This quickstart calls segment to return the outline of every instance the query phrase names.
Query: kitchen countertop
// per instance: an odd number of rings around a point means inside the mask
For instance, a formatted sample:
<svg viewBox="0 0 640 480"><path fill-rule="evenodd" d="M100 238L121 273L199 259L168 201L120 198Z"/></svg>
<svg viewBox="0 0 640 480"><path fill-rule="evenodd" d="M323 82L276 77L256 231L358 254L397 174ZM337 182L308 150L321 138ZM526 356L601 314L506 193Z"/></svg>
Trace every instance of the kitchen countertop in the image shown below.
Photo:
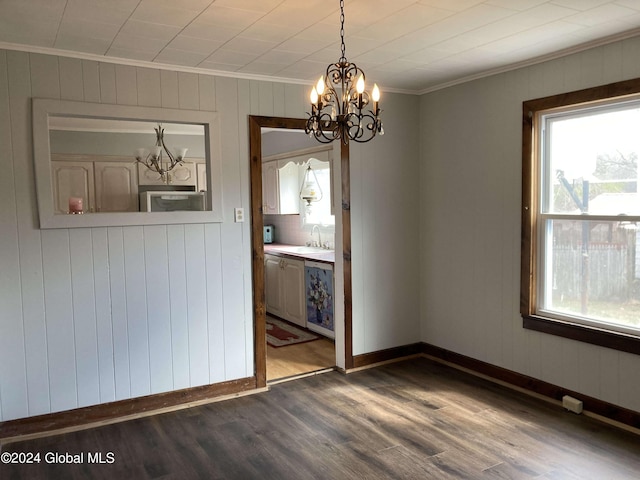
<svg viewBox="0 0 640 480"><path fill-rule="evenodd" d="M333 264L335 261L335 250L328 250L315 247L310 247L293 245L279 244L264 244L264 253L267 254L283 255Z"/></svg>

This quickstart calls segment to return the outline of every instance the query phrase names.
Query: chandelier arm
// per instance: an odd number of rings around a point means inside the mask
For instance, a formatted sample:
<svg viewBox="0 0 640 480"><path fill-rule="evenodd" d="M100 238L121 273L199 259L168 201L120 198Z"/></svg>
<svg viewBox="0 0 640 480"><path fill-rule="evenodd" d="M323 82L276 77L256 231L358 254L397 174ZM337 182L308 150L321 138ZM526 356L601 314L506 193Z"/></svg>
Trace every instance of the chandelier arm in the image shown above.
<svg viewBox="0 0 640 480"><path fill-rule="evenodd" d="M348 115L345 123L346 127L346 131L345 132L349 139L359 143L366 143L375 137L378 132L380 125L379 117L375 116L370 110L369 113L353 113Z"/></svg>
<svg viewBox="0 0 640 480"><path fill-rule="evenodd" d="M363 109L370 103L370 94L366 91L359 95L358 95L354 98L352 98L351 102L358 111L360 113L362 113Z"/></svg>
<svg viewBox="0 0 640 480"><path fill-rule="evenodd" d="M320 143L327 144L332 143L335 139L331 137L327 137L323 132L321 132L317 134L314 134L314 138Z"/></svg>
<svg viewBox="0 0 640 480"><path fill-rule="evenodd" d="M311 116L307 119L307 123L305 127L305 133L312 135L315 139L321 143L330 143L339 138L338 130L339 128L339 122L333 121L328 113L323 113L316 116ZM326 128L329 128L330 134L327 134ZM321 128L324 123L325 128Z"/></svg>
<svg viewBox="0 0 640 480"><path fill-rule="evenodd" d="M337 106L338 110L337 115L345 113L351 94L350 92L352 88L345 73L345 68L343 65L333 64L327 68L325 83L325 93L321 96L324 104L332 103ZM339 84L340 92L339 94L336 88Z"/></svg>
<svg viewBox="0 0 640 480"><path fill-rule="evenodd" d="M169 159L169 164L167 169L162 171L166 172L165 173L170 171L179 164L183 163L176 159L164 142L164 129L160 126L155 129L157 134L157 146L161 146L163 151L164 151Z"/></svg>
<svg viewBox="0 0 640 480"><path fill-rule="evenodd" d="M158 162L158 158L157 158L151 153L150 152L147 156L146 160L143 162L149 169L158 171L160 173L161 168L161 164Z"/></svg>
<svg viewBox="0 0 640 480"><path fill-rule="evenodd" d="M181 162L177 161L171 152L166 146L162 137L161 140L162 147L169 159L170 164L166 171L171 171L174 167L180 163Z"/></svg>

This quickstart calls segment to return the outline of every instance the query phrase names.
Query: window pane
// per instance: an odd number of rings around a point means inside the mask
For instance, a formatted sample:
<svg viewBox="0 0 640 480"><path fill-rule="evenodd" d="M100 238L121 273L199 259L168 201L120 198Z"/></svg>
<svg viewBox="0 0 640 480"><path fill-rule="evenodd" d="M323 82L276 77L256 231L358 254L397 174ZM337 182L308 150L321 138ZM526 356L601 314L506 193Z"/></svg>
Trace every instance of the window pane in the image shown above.
<svg viewBox="0 0 640 480"><path fill-rule="evenodd" d="M587 323L592 320L640 330L640 262L638 256L640 249L640 233L633 222L568 221L570 220L546 220L542 274L541 308L546 311L584 319Z"/></svg>
<svg viewBox="0 0 640 480"><path fill-rule="evenodd" d="M640 215L640 196L638 192L638 156L640 152L640 109L633 105L625 104L615 111L591 110L578 117L574 114L547 118L544 140L546 146L543 165L546 186L542 210L548 213L607 215Z"/></svg>

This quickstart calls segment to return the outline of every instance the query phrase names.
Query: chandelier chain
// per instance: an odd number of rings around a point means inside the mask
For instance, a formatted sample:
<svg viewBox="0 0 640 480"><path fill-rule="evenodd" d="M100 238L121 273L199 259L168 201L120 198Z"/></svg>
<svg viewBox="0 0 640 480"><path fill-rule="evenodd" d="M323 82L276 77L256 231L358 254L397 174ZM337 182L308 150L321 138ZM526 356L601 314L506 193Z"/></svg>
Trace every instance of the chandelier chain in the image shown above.
<svg viewBox="0 0 640 480"><path fill-rule="evenodd" d="M340 17L341 25L340 33L341 41L341 55L340 62L346 62L346 48L344 38L345 33L344 32L344 24L345 20L344 9L344 0L340 0L340 11L341 13Z"/></svg>

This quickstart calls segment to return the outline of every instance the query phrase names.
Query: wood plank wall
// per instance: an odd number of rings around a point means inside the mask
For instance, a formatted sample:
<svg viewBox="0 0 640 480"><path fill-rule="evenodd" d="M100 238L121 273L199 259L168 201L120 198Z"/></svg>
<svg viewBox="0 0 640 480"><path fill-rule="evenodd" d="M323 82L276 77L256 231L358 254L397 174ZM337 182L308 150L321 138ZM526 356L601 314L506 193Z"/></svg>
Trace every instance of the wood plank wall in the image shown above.
<svg viewBox="0 0 640 480"><path fill-rule="evenodd" d="M253 334L250 273L250 223L233 224L233 206L249 206L247 113L304 115L303 86L265 83L11 51L0 51L0 200L0 421L8 420L253 376ZM119 104L217 111L221 114L225 222L213 224L38 230L31 141L31 97L55 98Z"/></svg>
<svg viewBox="0 0 640 480"><path fill-rule="evenodd" d="M306 118L308 86L209 76L30 53L0 50L0 267L0 421L20 418L254 375L250 223L233 223L233 207L249 207L249 176L248 115ZM217 111L220 115L224 222L220 224L98 228L42 231L38 229L32 153L30 102L31 97L59 98L103 103ZM415 96L384 93L385 135L366 145L351 145L352 179L352 254L354 322L353 353L361 354L412 343L419 337L418 248L417 210L418 198L418 103Z"/></svg>
<svg viewBox="0 0 640 480"><path fill-rule="evenodd" d="M640 36L427 94L421 97L421 134L423 145L420 177L422 196L420 201L422 250L421 262L422 340L427 343L623 407L640 412L640 356L524 329L519 311L520 301L521 150L522 101L529 100L640 77Z"/></svg>

